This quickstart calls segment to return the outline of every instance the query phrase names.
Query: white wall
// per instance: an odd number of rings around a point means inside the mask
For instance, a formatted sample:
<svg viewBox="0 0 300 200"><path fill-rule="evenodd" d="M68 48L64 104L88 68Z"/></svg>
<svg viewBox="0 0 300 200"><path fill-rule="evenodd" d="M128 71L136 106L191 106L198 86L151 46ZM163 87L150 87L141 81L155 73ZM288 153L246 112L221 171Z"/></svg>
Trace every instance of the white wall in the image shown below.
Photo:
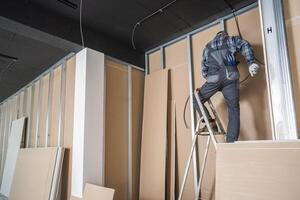
<svg viewBox="0 0 300 200"><path fill-rule="evenodd" d="M82 197L82 195L85 183L91 183L99 185L103 185L104 175L104 116L105 82L104 59L104 54L87 48L79 52L76 56L75 92L74 109L74 121L72 165L72 184L71 195L77 197Z"/></svg>

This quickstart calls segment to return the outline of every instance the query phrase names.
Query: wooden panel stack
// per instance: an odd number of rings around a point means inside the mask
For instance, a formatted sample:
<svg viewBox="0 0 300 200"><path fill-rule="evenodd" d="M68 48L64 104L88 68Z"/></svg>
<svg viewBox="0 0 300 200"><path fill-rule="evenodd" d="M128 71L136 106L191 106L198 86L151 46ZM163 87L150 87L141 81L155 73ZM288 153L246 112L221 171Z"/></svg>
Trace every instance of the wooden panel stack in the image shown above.
<svg viewBox="0 0 300 200"><path fill-rule="evenodd" d="M218 144L217 159L216 200L254 200L279 200L286 199L295 200L299 198L300 192L298 187L300 183L299 178L300 176L299 171L300 163L299 159L300 153L300 141L288 142L254 142L248 143L226 144Z"/></svg>
<svg viewBox="0 0 300 200"><path fill-rule="evenodd" d="M105 67L106 65L106 116L105 155L105 186L115 188L115 199L127 199L127 195L128 165L128 119L128 82L127 84L128 78L127 67L109 60L106 60Z"/></svg>
<svg viewBox="0 0 300 200"><path fill-rule="evenodd" d="M142 144L141 154L140 187L140 199L149 199L163 200L165 197L165 188L166 158L167 146L166 148L167 140L167 106L168 84L168 74L167 70L161 70L146 76L145 81L144 110Z"/></svg>

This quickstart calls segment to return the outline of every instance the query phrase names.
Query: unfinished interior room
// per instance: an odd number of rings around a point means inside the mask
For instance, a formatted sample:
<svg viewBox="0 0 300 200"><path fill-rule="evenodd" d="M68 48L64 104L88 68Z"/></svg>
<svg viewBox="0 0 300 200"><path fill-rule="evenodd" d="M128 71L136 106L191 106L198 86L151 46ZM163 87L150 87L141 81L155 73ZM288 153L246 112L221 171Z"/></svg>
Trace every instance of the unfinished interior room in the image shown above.
<svg viewBox="0 0 300 200"><path fill-rule="evenodd" d="M0 200L300 200L300 47L300 0L84 0L2 0L0 8Z"/></svg>

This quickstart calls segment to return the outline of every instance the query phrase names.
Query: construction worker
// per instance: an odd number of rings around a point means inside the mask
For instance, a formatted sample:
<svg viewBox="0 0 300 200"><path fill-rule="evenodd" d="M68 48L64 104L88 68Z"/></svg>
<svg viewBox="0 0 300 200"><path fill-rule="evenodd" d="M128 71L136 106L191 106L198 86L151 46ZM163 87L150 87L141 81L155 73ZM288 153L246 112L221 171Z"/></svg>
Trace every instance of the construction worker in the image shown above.
<svg viewBox="0 0 300 200"><path fill-rule="evenodd" d="M259 68L259 65L255 63L255 59L252 46L245 40L238 36L230 36L224 31L220 31L214 38L214 39L207 44L203 52L202 69L202 74L206 81L202 87L197 90L200 99L203 104L214 95L218 91L222 92L228 107L228 125L226 142L233 142L238 140L240 125L240 112L239 99L240 95L239 90L239 79L240 75L237 66L240 63L236 61L236 56L239 52L244 56L249 67L249 72L252 77L256 74ZM217 131L217 126L214 118L213 120L205 106L204 105L204 109L208 117L210 124L214 131ZM194 104L196 109L201 116L200 110L194 99ZM200 132L207 131L206 125Z"/></svg>

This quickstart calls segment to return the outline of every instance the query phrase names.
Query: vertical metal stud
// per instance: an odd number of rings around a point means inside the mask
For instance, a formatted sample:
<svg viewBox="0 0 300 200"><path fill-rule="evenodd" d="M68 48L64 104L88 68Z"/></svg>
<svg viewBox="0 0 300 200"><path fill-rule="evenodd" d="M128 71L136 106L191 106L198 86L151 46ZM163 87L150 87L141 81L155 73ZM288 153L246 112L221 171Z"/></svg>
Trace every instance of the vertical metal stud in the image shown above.
<svg viewBox="0 0 300 200"><path fill-rule="evenodd" d="M5 108L4 110L5 106L3 103L0 107L0 111L1 109L0 114L0 147L4 146L3 145L3 138L4 130L3 132L4 124L4 116L5 112L4 114ZM2 157L2 147L0 150L0 158L3 158ZM2 161L1 163L2 159L1 159L0 162L0 170L1 172Z"/></svg>
<svg viewBox="0 0 300 200"><path fill-rule="evenodd" d="M189 80L189 90L190 104L190 108L191 114L190 112L191 118L191 133L192 139L196 133L195 132L195 112L193 104L193 100L194 84L194 72L193 68L192 51L192 46L191 35L188 35L186 39L187 41L188 62ZM193 160L194 178L195 195L197 192L198 174L198 170L197 151L197 146L196 144L193 155Z"/></svg>
<svg viewBox="0 0 300 200"><path fill-rule="evenodd" d="M130 66L128 66L128 200L132 199L132 67Z"/></svg>
<svg viewBox="0 0 300 200"><path fill-rule="evenodd" d="M148 75L149 73L149 54L146 53L145 56L145 74Z"/></svg>
<svg viewBox="0 0 300 200"><path fill-rule="evenodd" d="M38 147L39 135L40 121L40 117L42 108L42 104L43 90L43 78L45 77L41 77L41 79L39 81L39 90L38 103L38 107L36 119L36 128L35 132L36 130L35 137L35 147Z"/></svg>
<svg viewBox="0 0 300 200"><path fill-rule="evenodd" d="M52 111L53 87L53 70L51 70L49 76L48 93L47 109L46 122L46 128L45 135L46 133L45 140L45 147L48 147L49 145L50 134L51 128L51 122L52 116L51 118Z"/></svg>
<svg viewBox="0 0 300 200"><path fill-rule="evenodd" d="M18 119L20 117L21 113L19 112L21 112L20 108L22 107L20 107L21 97L22 93L20 93L16 96L15 109L15 119Z"/></svg>
<svg viewBox="0 0 300 200"><path fill-rule="evenodd" d="M22 105L22 108L23 116L28 117L27 114L28 113L27 108L28 98L27 100L28 96L28 88L25 88L24 93ZM27 121L28 123L28 120Z"/></svg>
<svg viewBox="0 0 300 200"><path fill-rule="evenodd" d="M7 119L5 123L6 123L5 126L5 130L4 134L5 133L3 149L2 164L1 169L2 167L1 172L1 176L2 178L4 167L5 162L6 158L6 155L7 149L6 149L8 141L10 130L11 123L12 119L12 108L11 101L13 100L11 100L7 102L7 112L6 119Z"/></svg>
<svg viewBox="0 0 300 200"><path fill-rule="evenodd" d="M9 119L8 134L7 133L8 137L6 138L7 140L7 142L10 135L11 126L14 116L14 107L15 109L14 105L13 100L12 98L10 101L10 107L9 111L10 115Z"/></svg>
<svg viewBox="0 0 300 200"><path fill-rule="evenodd" d="M297 125L295 105L292 82L291 72L291 68L289 60L288 47L286 35L285 22L283 14L282 0L259 0L259 5L262 29L265 62L266 64L266 73L268 86L268 90L271 119L272 125L273 139L277 140L288 139L298 139L298 129Z"/></svg>
<svg viewBox="0 0 300 200"><path fill-rule="evenodd" d="M222 17L220 20L220 30L222 31L226 31L225 22L225 21Z"/></svg>
<svg viewBox="0 0 300 200"><path fill-rule="evenodd" d="M33 124L34 107L34 101L35 87L35 83L33 83L31 87L31 91L30 104L30 108L28 108L29 113L29 117L27 133L26 146L26 148L28 148L30 144L29 145L30 140L30 136L34 134L32 130Z"/></svg>
<svg viewBox="0 0 300 200"><path fill-rule="evenodd" d="M63 146L64 140L64 127L65 109L65 104L66 86L66 67L67 61L64 61L61 68L61 78L60 101L60 106L59 115L59 119L58 126L59 124L58 140L58 144L60 147Z"/></svg>
<svg viewBox="0 0 300 200"><path fill-rule="evenodd" d="M19 112L18 117L19 118L23 117L23 107L24 95L24 91L22 91L21 93L20 91L19 97L20 95L20 99L18 104L18 108Z"/></svg>
<svg viewBox="0 0 300 200"><path fill-rule="evenodd" d="M16 99L13 97L10 102L11 102L11 114L10 123L13 123L11 122L15 119L16 113Z"/></svg>
<svg viewBox="0 0 300 200"><path fill-rule="evenodd" d="M4 109L3 116L3 123L2 121L3 125L2 124L3 128L2 136L1 147L1 160L0 173L0 177L2 181L2 172L4 164L4 153L5 141L6 133L6 129L7 125L6 127L7 117L8 117L7 114L7 103L4 103L3 105Z"/></svg>
<svg viewBox="0 0 300 200"><path fill-rule="evenodd" d="M160 48L160 63L161 69L165 69L166 65L165 67L165 49L162 45Z"/></svg>

